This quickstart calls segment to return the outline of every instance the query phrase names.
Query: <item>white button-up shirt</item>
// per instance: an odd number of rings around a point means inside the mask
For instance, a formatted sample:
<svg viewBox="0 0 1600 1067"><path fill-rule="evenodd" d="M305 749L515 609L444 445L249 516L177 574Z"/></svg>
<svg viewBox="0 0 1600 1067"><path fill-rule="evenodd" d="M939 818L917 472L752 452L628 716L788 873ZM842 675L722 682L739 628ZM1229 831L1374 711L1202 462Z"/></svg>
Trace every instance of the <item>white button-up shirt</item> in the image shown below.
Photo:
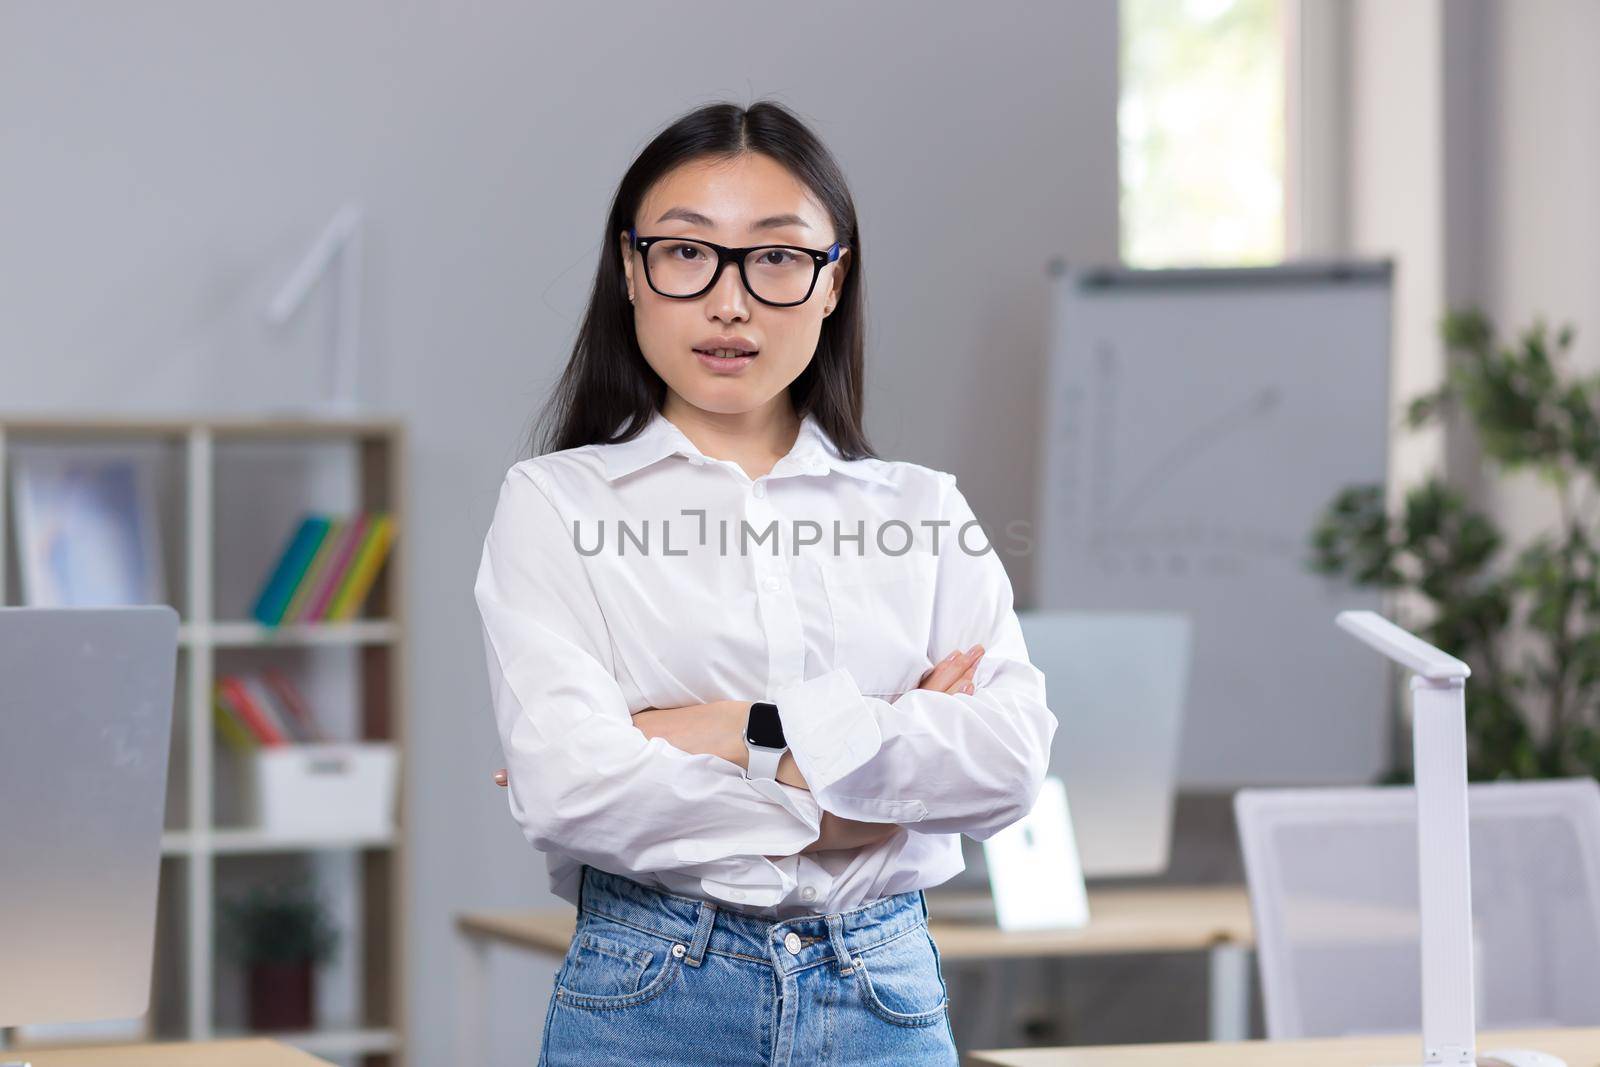
<svg viewBox="0 0 1600 1067"><path fill-rule="evenodd" d="M1041 786L1057 721L1046 705L1045 677L1029 660L1005 569L951 475L909 462L843 459L812 416L806 416L792 450L754 481L735 462L708 457L660 413L630 442L573 448L518 462L505 474L476 579L493 704L509 777L508 805L528 841L546 853L552 892L576 903L581 863L745 912L778 918L843 911L888 895L938 885L963 869L960 834L983 840L1027 813ZM723 700L772 700L808 790L757 779L721 756L687 753L632 726L633 713ZM901 823L904 828L873 847L800 855L818 836L822 810L855 820ZM915 689L935 661L982 642L973 695Z"/></svg>

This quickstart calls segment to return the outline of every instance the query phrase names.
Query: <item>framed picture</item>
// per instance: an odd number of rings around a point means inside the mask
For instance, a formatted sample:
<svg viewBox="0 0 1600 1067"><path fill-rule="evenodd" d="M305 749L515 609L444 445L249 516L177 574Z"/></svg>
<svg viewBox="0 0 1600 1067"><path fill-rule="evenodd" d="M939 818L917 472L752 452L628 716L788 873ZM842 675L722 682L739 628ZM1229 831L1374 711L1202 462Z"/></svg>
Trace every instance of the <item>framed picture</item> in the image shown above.
<svg viewBox="0 0 1600 1067"><path fill-rule="evenodd" d="M12 496L24 605L44 607L84 607L166 603L167 599L152 471L148 463L126 453L30 449L16 454Z"/></svg>

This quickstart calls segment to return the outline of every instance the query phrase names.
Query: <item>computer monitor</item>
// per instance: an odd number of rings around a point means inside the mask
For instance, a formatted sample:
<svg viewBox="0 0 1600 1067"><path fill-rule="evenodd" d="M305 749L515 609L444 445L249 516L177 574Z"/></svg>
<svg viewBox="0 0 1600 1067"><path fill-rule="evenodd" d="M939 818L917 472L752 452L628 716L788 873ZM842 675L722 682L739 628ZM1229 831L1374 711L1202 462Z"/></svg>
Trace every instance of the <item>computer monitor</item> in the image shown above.
<svg viewBox="0 0 1600 1067"><path fill-rule="evenodd" d="M1181 613L1082 613L1051 611L1019 614L1032 662L1046 674L1048 699L1060 722L1053 746L1051 769L1066 785L1081 860L1086 878L1150 875L1164 872L1170 860L1171 829L1191 646L1191 622Z"/></svg>
<svg viewBox="0 0 1600 1067"><path fill-rule="evenodd" d="M1018 611L1030 659L1045 675L1047 700L1058 721L1049 771L1064 781L1084 877L1097 878L1156 875L1168 866L1180 739L1191 652L1191 622L1182 613ZM967 870L945 885L952 890L974 890L987 884L981 847L964 839Z"/></svg>
<svg viewBox="0 0 1600 1067"><path fill-rule="evenodd" d="M0 1026L133 1017L149 1010L159 868L176 676L177 613L168 605L99 608L0 608Z"/></svg>

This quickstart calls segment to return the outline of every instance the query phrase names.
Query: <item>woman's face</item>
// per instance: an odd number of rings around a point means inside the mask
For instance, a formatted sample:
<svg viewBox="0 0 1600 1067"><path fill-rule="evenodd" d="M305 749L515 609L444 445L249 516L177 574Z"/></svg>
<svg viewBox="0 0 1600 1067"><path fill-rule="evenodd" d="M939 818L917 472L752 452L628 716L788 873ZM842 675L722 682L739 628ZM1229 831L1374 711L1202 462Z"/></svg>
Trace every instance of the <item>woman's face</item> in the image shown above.
<svg viewBox="0 0 1600 1067"><path fill-rule="evenodd" d="M822 270L809 297L802 304L780 308L761 303L744 288L736 263L726 264L710 291L691 300L662 296L646 283L642 253L630 249L627 233L619 234L629 296L634 306L636 334L645 359L673 392L693 406L712 413L734 414L763 409L803 371L815 353L823 318L835 308L848 265L848 252ZM690 161L665 174L645 195L636 214L638 236L691 237L731 247L778 244L825 250L837 239L828 216L802 183L780 164L762 154L748 153L731 158ZM754 357L728 360L697 351L723 342L755 350Z"/></svg>

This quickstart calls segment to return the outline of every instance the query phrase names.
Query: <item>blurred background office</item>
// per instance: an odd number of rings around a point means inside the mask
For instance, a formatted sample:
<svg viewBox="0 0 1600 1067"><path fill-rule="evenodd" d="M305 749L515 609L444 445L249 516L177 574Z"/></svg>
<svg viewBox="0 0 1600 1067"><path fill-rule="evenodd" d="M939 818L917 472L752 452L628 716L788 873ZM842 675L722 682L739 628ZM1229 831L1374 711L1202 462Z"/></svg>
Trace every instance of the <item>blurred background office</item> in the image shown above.
<svg viewBox="0 0 1600 1067"><path fill-rule="evenodd" d="M867 431L882 454L954 472L987 530L1039 522L1053 412L1048 392L1062 276L1081 266L1254 268L1289 261L1392 265L1381 486L1392 512L1413 488L1439 476L1515 544L1541 535L1563 514L1534 469L1500 472L1465 411L1405 429L1409 401L1445 384L1450 345L1439 327L1451 309L1479 308L1505 339L1540 318L1574 327L1573 365L1593 370L1600 275L1600 6L1585 0L1075 0L1069 3L576 4L488 2L75 3L0 1L0 417L240 420L326 408L337 355L353 355L349 413L403 423L405 639L393 654L404 784L396 836L329 846L219 846L178 812L163 873L165 985L153 1025L178 1037L249 1028L240 963L184 939L197 892L220 922L227 890L328 865L333 886L379 882L394 913L376 918L335 902L332 923L362 926L369 946L335 964L349 997L324 993L304 1045L343 1062L447 1063L476 1008L459 997L455 916L474 909L549 908L543 860L524 841L488 774L500 764L470 586L499 482L571 349L617 178L654 131L693 105L774 97L796 110L837 153L852 184L870 256ZM1243 876L1230 799L1239 786L1375 783L1405 762L1393 702L1384 698L1328 713L1313 702L1187 720L1179 750L1168 884L1240 884ZM1205 1037L1213 959L1179 952L1087 957L1022 967L1005 1044L1152 1041ZM252 470L287 461L266 443L214 467L215 542L253 545L218 567L218 618L241 618L311 499L243 488ZM505 953L482 988L490 1063L531 1063L556 961ZM330 266L277 325L263 314L328 234L359 272ZM314 673L321 648L241 651L239 666ZM1021 608L1037 607L1043 545L1005 557ZM1127 417L1153 429L1185 413L1132 404ZM166 530L185 530L182 491L173 489ZM1298 520L1271 533L1307 546L1312 530ZM1073 714L1072 693L1052 688L1057 715Z"/></svg>

